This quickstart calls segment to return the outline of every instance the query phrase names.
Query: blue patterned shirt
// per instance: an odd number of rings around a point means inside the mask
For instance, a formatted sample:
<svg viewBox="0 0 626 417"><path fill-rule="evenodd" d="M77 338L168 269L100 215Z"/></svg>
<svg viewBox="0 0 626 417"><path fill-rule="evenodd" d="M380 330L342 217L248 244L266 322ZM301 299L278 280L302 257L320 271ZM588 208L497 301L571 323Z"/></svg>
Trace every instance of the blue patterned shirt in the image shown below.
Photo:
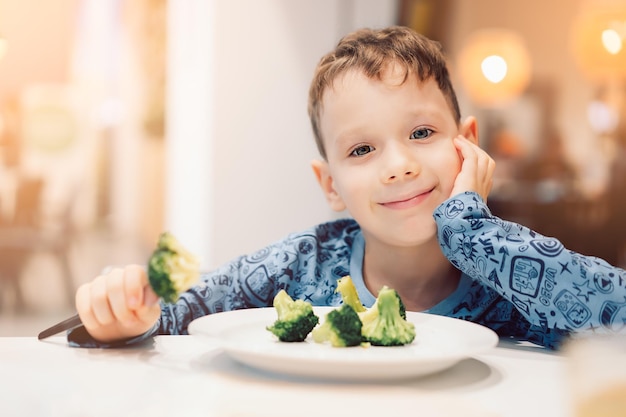
<svg viewBox="0 0 626 417"><path fill-rule="evenodd" d="M569 334L621 332L626 328L626 271L612 266L600 259L570 252L556 239L543 236L523 226L494 217L478 194L467 192L445 201L434 213L441 248L452 264L462 272L458 287L452 294L425 312L472 321L491 328L501 336L530 341L551 348L557 348ZM292 234L278 242L251 254L241 256L213 271L202 275L200 283L183 293L175 304L163 304L161 317L150 332L123 343L130 343L159 334L186 334L190 322L205 315L230 310L271 306L275 294L283 288L295 299L306 300L317 306L338 306L342 298L335 291L337 279L350 274L363 304L370 307L376 298L365 286L362 271L365 244L359 225L351 218L321 224L302 232ZM70 344L82 346L98 346L83 330L69 334Z"/></svg>

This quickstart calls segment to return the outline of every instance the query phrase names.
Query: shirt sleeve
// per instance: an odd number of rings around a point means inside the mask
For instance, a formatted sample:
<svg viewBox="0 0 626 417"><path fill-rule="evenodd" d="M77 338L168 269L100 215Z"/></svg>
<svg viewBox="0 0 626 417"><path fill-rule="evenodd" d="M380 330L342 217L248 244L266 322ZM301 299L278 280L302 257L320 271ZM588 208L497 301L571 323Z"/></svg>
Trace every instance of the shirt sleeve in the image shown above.
<svg viewBox="0 0 626 417"><path fill-rule="evenodd" d="M486 284L512 303L519 312L534 326L550 331L565 331L571 334L626 332L626 271L611 265L599 258L580 254L566 249L558 239L541 235L524 226L493 216L485 203L477 193L465 192L446 201L435 210L434 217L438 227L438 236L441 248L452 264L472 278Z"/></svg>
<svg viewBox="0 0 626 417"><path fill-rule="evenodd" d="M180 295L176 302L169 304L161 301L161 315L154 327L143 335L109 344L98 343L81 326L68 333L69 345L76 347L122 347L148 340L157 335L188 335L188 326L194 320L205 315L240 309L266 307L271 306L276 293L283 288L293 299L304 299L315 305L336 305L341 297L334 290L338 278L348 274L351 244L357 228L352 220L341 220L320 225L302 232L291 234L282 240L250 254L240 256L214 270L202 274L198 283Z"/></svg>

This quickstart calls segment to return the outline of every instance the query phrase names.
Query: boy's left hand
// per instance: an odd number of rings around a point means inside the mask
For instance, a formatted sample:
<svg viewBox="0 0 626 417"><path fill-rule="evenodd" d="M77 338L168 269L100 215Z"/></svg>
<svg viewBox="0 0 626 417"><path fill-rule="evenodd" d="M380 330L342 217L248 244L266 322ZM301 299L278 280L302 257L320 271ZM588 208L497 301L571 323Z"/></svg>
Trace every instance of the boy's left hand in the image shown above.
<svg viewBox="0 0 626 417"><path fill-rule="evenodd" d="M466 191L473 191L479 194L483 199L486 202L493 183L493 174L495 167L495 162L487 153L474 143L462 136L459 136L454 139L454 143L462 159L462 163L461 170L457 176L451 194L453 196Z"/></svg>

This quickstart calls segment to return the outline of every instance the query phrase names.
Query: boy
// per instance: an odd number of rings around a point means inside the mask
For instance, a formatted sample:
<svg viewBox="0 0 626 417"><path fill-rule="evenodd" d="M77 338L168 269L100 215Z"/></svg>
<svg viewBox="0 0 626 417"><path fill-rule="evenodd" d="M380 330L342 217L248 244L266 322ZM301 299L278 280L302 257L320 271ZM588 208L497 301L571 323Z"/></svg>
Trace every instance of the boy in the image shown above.
<svg viewBox="0 0 626 417"><path fill-rule="evenodd" d="M132 266L114 270L77 289L76 304L84 326L69 334L70 343L87 346L129 343L158 334L185 334L188 324L197 317L226 310L270 306L277 291L284 288L293 298L305 299L316 305L339 305L340 296L334 292L336 280L350 273L364 305L371 306L383 284L398 290L408 310L429 312L469 320L488 326L504 337L522 338L554 349L570 332L622 332L626 315L626 272L597 259L569 252L555 239L544 237L521 226L492 217L484 202L490 190L494 161L478 147L477 121L471 117L461 122L459 108L440 46L405 27L393 27L382 30L360 30L343 38L335 50L321 59L312 82L309 97L309 115L322 159L311 165L332 210L347 210L353 218L329 222L292 235L256 253L240 257L210 273L172 305L158 304L142 267Z"/></svg>

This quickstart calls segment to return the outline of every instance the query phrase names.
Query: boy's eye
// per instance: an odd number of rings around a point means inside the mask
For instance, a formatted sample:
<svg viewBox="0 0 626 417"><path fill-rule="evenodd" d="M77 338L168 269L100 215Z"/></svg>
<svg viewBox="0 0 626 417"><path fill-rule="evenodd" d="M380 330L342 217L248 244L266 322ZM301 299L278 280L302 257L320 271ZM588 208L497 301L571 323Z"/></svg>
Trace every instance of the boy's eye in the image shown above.
<svg viewBox="0 0 626 417"><path fill-rule="evenodd" d="M373 146L367 145L362 145L355 148L351 151L350 156L362 156L374 150Z"/></svg>
<svg viewBox="0 0 626 417"><path fill-rule="evenodd" d="M433 131L432 129L426 128L419 128L412 132L410 136L410 139L425 139L432 135Z"/></svg>

